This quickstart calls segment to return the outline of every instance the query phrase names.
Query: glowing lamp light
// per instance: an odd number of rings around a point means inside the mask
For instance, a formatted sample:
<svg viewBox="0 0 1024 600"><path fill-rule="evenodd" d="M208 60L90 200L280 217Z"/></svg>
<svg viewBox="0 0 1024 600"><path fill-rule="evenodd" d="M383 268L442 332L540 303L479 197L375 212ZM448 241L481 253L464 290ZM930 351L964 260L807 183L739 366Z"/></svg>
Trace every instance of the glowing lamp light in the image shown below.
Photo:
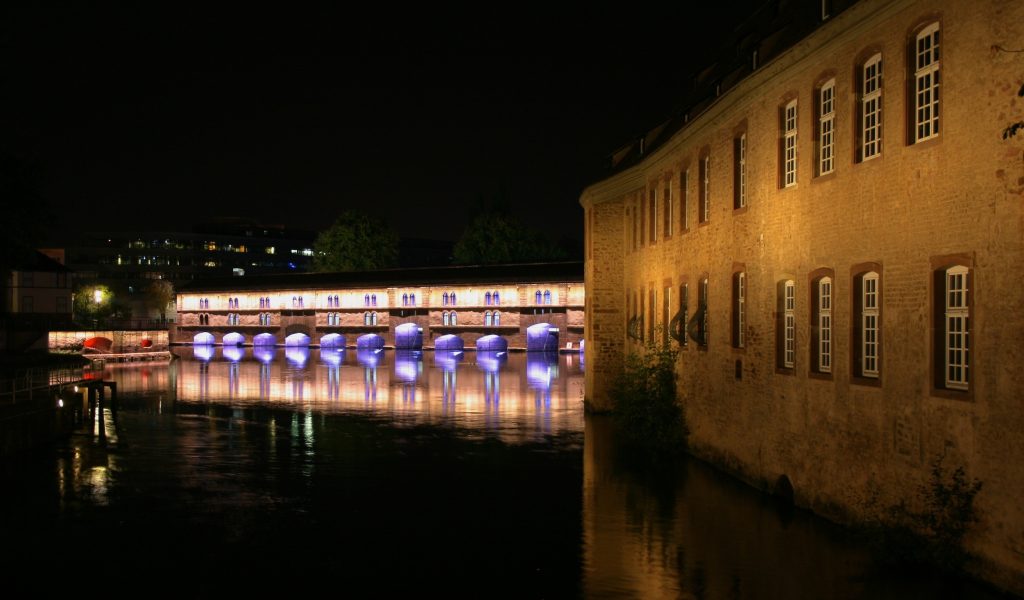
<svg viewBox="0 0 1024 600"><path fill-rule="evenodd" d="M93 297L94 301L98 304L102 302L103 300L103 293L101 289L97 288L98 289L95 289L93 293Z"/></svg>
<svg viewBox="0 0 1024 600"><path fill-rule="evenodd" d="M63 408L64 407L64 403L62 399L58 399L58 406L59 408Z"/></svg>

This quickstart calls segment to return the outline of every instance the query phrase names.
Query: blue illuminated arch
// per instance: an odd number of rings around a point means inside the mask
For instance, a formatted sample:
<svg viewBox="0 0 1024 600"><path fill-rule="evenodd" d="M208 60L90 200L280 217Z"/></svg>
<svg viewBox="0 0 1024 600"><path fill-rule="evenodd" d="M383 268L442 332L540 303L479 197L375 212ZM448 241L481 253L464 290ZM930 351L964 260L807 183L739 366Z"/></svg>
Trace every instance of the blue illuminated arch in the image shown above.
<svg viewBox="0 0 1024 600"><path fill-rule="evenodd" d="M451 334L446 334L435 339L435 350L440 351L460 351L464 349L464 340L459 336Z"/></svg>
<svg viewBox="0 0 1024 600"><path fill-rule="evenodd" d="M308 346L311 340L309 336L303 333L294 333L285 337L285 347L291 347Z"/></svg>
<svg viewBox="0 0 1024 600"><path fill-rule="evenodd" d="M544 304L549 305L552 303L552 296L550 290L545 290L543 295L544 299Z"/></svg>
<svg viewBox="0 0 1024 600"><path fill-rule="evenodd" d="M486 335L476 339L476 351L498 351L503 352L507 351L508 343L506 339L498 335Z"/></svg>
<svg viewBox="0 0 1024 600"><path fill-rule="evenodd" d="M244 335L240 333L236 332L231 332L224 335L223 340L223 346L238 346L244 344L245 340Z"/></svg>
<svg viewBox="0 0 1024 600"><path fill-rule="evenodd" d="M542 293L540 290L536 290L535 295L535 304L539 304L538 305L542 303Z"/></svg>
<svg viewBox="0 0 1024 600"><path fill-rule="evenodd" d="M489 306L492 302L492 296L490 292L489 291L485 293L485 304Z"/></svg>
<svg viewBox="0 0 1024 600"><path fill-rule="evenodd" d="M193 346L193 355L196 359L205 362L207 362L213 358L215 347L211 344L199 344Z"/></svg>
<svg viewBox="0 0 1024 600"><path fill-rule="evenodd" d="M320 338L320 344L321 348L336 347L344 347L346 342L345 336L337 333L331 333L325 335Z"/></svg>
<svg viewBox="0 0 1024 600"><path fill-rule="evenodd" d="M500 298L499 293L496 289L493 293L493 304L496 305L500 305Z"/></svg>
<svg viewBox="0 0 1024 600"><path fill-rule="evenodd" d="M215 342L213 334L209 332L200 332L194 336L193 341L193 345L213 345Z"/></svg>
<svg viewBox="0 0 1024 600"><path fill-rule="evenodd" d="M253 341L253 346L272 346L276 345L276 339L274 335L269 333L261 333L254 336Z"/></svg>
<svg viewBox="0 0 1024 600"><path fill-rule="evenodd" d="M422 339L423 341L422 329L415 323L403 323L395 327L395 348L400 349L417 350L422 348Z"/></svg>
<svg viewBox="0 0 1024 600"><path fill-rule="evenodd" d="M541 351L550 352L557 352L558 348L559 330L548 323L538 323L527 328L527 352L534 352Z"/></svg>
<svg viewBox="0 0 1024 600"><path fill-rule="evenodd" d="M356 343L357 349L381 349L384 345L384 338L380 335L371 333L363 335L357 338Z"/></svg>

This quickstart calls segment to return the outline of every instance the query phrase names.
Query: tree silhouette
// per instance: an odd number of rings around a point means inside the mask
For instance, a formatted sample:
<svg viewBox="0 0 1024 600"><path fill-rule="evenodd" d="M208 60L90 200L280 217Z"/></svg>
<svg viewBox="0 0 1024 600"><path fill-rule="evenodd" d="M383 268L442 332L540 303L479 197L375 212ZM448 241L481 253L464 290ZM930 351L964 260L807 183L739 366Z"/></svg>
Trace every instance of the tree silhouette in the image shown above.
<svg viewBox="0 0 1024 600"><path fill-rule="evenodd" d="M397 264L398 250L398 237L381 219L353 210L345 210L332 225L318 235L314 243L313 271L320 272L355 271L370 270L393 267Z"/></svg>

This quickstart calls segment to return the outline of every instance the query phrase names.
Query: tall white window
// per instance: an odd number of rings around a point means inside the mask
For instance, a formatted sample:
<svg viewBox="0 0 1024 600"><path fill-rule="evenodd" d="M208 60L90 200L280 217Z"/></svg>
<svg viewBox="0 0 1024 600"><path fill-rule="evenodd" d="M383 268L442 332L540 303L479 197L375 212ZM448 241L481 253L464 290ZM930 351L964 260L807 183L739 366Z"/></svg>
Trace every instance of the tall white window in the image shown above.
<svg viewBox="0 0 1024 600"><path fill-rule="evenodd" d="M879 374L878 358L879 354L879 290L878 286L879 278L878 274L873 271L864 275L862 281L862 309L861 354L862 358L861 373L864 377L877 378Z"/></svg>
<svg viewBox="0 0 1024 600"><path fill-rule="evenodd" d="M947 387L964 390L968 389L968 328L969 324L968 287L968 269L962 265L946 270L945 335L945 379Z"/></svg>
<svg viewBox="0 0 1024 600"><path fill-rule="evenodd" d="M649 224L650 242L653 243L657 242L658 238L658 205L657 188L650 189L649 208Z"/></svg>
<svg viewBox="0 0 1024 600"><path fill-rule="evenodd" d="M862 88L863 92L861 105L862 143L861 153L863 161L880 155L882 150L882 59L881 54L876 54L864 64Z"/></svg>
<svg viewBox="0 0 1024 600"><path fill-rule="evenodd" d="M827 276L818 281L818 328L819 332L818 341L818 371L824 373L831 373L832 325L832 313L831 309L832 291L832 280Z"/></svg>
<svg viewBox="0 0 1024 600"><path fill-rule="evenodd" d="M825 83L819 90L819 151L818 174L823 175L833 172L834 168L835 124L835 79Z"/></svg>
<svg viewBox="0 0 1024 600"><path fill-rule="evenodd" d="M915 88L914 120L915 128L915 142L931 138L939 134L939 96L940 74L939 51L939 23L936 22L923 29L917 36L915 42L914 72Z"/></svg>
<svg viewBox="0 0 1024 600"><path fill-rule="evenodd" d="M454 326L458 324L457 321L457 314L455 311L451 311L449 315L450 325Z"/></svg>
<svg viewBox="0 0 1024 600"><path fill-rule="evenodd" d="M500 314L498 311L494 311L492 317L492 322L493 326L500 326Z"/></svg>
<svg viewBox="0 0 1024 600"><path fill-rule="evenodd" d="M746 291L745 272L736 273L736 308L736 319L735 346L739 348L745 347L745 299Z"/></svg>
<svg viewBox="0 0 1024 600"><path fill-rule="evenodd" d="M783 360L783 366L787 368L794 368L795 360L795 283L791 280L787 280L784 286L784 324L783 349L784 353Z"/></svg>
<svg viewBox="0 0 1024 600"><path fill-rule="evenodd" d="M701 187L701 217L700 221L704 222L708 221L710 213L710 155L706 155L702 160L701 165L702 174Z"/></svg>
<svg viewBox="0 0 1024 600"><path fill-rule="evenodd" d="M747 141L746 134L742 133L736 140L736 174L735 178L736 182L735 203L734 208L743 208L746 204L746 145Z"/></svg>
<svg viewBox="0 0 1024 600"><path fill-rule="evenodd" d="M785 106L783 120L783 182L785 188L796 184L797 166L797 102L795 98Z"/></svg>
<svg viewBox="0 0 1024 600"><path fill-rule="evenodd" d="M665 208L663 222L664 220L664 236L667 238L673 236L674 220L674 195L671 186L671 182L666 182L666 183L663 193L663 199Z"/></svg>
<svg viewBox="0 0 1024 600"><path fill-rule="evenodd" d="M484 316L484 325L488 327L492 325L491 316L491 312L489 311L485 311Z"/></svg>
<svg viewBox="0 0 1024 600"><path fill-rule="evenodd" d="M708 306L709 300L709 280L706 278L701 281L700 289L701 301L703 309L700 335L701 341L701 346L707 347L709 340L709 315L708 317L709 310Z"/></svg>
<svg viewBox="0 0 1024 600"><path fill-rule="evenodd" d="M671 297L672 287L665 287L663 291L662 306L663 304L662 317L662 345L667 347L669 340L669 329L671 316L670 312L671 308Z"/></svg>
<svg viewBox="0 0 1024 600"><path fill-rule="evenodd" d="M450 325L449 313L447 311L443 311L442 316L442 322L444 326L446 326Z"/></svg>
<svg viewBox="0 0 1024 600"><path fill-rule="evenodd" d="M689 168L682 173L680 185L680 207L681 227L683 231L687 230L689 226L688 221L688 200L689 178Z"/></svg>

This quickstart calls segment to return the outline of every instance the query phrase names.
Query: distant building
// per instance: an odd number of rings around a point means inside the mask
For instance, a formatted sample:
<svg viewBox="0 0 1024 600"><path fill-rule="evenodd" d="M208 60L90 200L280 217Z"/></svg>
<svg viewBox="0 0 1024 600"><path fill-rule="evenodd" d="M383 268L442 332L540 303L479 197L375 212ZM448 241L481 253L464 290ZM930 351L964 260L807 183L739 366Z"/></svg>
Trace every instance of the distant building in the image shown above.
<svg viewBox="0 0 1024 600"><path fill-rule="evenodd" d="M932 466L939 459L948 474L958 466L985 484L974 502L980 521L965 538L977 572L1004 587L1024 594L1024 380L1021 376L1024 296L1013 265L1024 265L1023 136L1003 140L1002 129L1022 116L1020 100L1024 3L995 1L864 0L857 2L767 2L751 22L731 33L735 48L698 76L681 112L614 154L611 173L582 192L586 232L587 400L597 408L612 406L611 387L627 353L642 352L646 343L669 344L680 352L677 370L693 451L765 490L774 490L839 521L871 521L898 504L924 510L921 489L929 489Z"/></svg>
<svg viewBox="0 0 1024 600"><path fill-rule="evenodd" d="M148 303L145 296L146 287L154 280L166 280L177 286L188 281L211 278L236 277L309 271L312 263L314 234L310 232L293 231L278 227L233 224L197 226L194 231L86 232L73 244L61 249L45 249L50 253L63 252L67 265L76 272L79 282L109 285L114 291L116 300L127 313L120 316L127 326L134 322L144 325L159 317L159 311Z"/></svg>
<svg viewBox="0 0 1024 600"><path fill-rule="evenodd" d="M6 247L3 262L3 290L0 317L2 324L0 334L0 349L17 351L37 347L44 350L47 330L54 328L66 328L72 324L72 293L74 278L71 270L39 252L29 249Z"/></svg>
<svg viewBox="0 0 1024 600"><path fill-rule="evenodd" d="M583 334L583 264L577 262L382 270L365 272L301 274L195 281L181 287L177 296L178 321L171 331L171 343L266 344L285 345L296 339L305 344L319 344L328 334L333 345L356 346L359 338L372 333L380 338L375 342L384 346L402 346L403 330L420 337L425 347L528 349L530 339L543 339L543 350L579 349Z"/></svg>

